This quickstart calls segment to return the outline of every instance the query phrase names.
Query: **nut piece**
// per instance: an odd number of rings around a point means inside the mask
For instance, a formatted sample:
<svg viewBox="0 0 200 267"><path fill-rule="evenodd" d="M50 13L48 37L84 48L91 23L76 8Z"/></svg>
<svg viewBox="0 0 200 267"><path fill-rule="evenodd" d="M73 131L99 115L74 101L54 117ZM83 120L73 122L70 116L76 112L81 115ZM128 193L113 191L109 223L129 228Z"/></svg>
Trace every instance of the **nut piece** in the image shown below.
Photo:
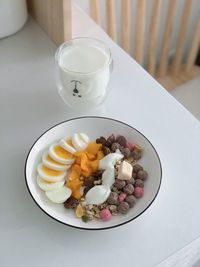
<svg viewBox="0 0 200 267"><path fill-rule="evenodd" d="M134 148L139 151L143 151L143 149L140 145L136 144L135 143Z"/></svg>
<svg viewBox="0 0 200 267"><path fill-rule="evenodd" d="M80 218L84 215L84 211L82 206L79 204L76 209L75 213L78 218Z"/></svg>
<svg viewBox="0 0 200 267"><path fill-rule="evenodd" d="M114 211L114 213L117 212L117 206L115 205L109 205L108 207L112 214Z"/></svg>
<svg viewBox="0 0 200 267"><path fill-rule="evenodd" d="M102 184L102 180L100 178L99 180L95 180L94 183L94 185L101 185Z"/></svg>
<svg viewBox="0 0 200 267"><path fill-rule="evenodd" d="M128 180L132 178L132 174L133 168L131 164L126 161L122 161L122 162L119 167L118 172L118 179L124 180Z"/></svg>
<svg viewBox="0 0 200 267"><path fill-rule="evenodd" d="M123 190L126 194L131 195L134 191L134 186L131 184L127 184L123 189Z"/></svg>
<svg viewBox="0 0 200 267"><path fill-rule="evenodd" d="M118 207L118 211L123 214L126 214L128 212L129 208L129 204L126 202L121 202Z"/></svg>
<svg viewBox="0 0 200 267"><path fill-rule="evenodd" d="M85 222L85 223L89 221L91 219L86 215L84 215L81 217L83 222Z"/></svg>

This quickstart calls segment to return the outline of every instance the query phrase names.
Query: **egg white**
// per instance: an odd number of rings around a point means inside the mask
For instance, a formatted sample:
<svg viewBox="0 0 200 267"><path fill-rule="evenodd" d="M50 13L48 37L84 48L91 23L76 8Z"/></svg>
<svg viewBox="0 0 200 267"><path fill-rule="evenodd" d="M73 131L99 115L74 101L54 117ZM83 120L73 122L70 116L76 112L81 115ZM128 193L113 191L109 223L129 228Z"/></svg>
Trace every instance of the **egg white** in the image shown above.
<svg viewBox="0 0 200 267"><path fill-rule="evenodd" d="M79 133L79 135L83 141L87 144L89 144L90 140L88 136L84 133Z"/></svg>
<svg viewBox="0 0 200 267"><path fill-rule="evenodd" d="M73 154L76 152L76 149L67 143L65 139L61 139L59 143L60 146L67 151Z"/></svg>
<svg viewBox="0 0 200 267"><path fill-rule="evenodd" d="M81 151L85 150L88 144L83 141L81 137L78 133L75 133L72 137L72 144L73 144L77 151Z"/></svg>
<svg viewBox="0 0 200 267"><path fill-rule="evenodd" d="M46 181L43 179L38 175L37 178L37 183L40 188L44 191L51 191L59 188L63 186L65 182L65 180L63 180L58 182L54 182L50 183Z"/></svg>
<svg viewBox="0 0 200 267"><path fill-rule="evenodd" d="M64 186L62 187L61 187L57 189L50 191L46 191L45 193L48 199L55 203L64 203L71 195L72 191L68 187Z"/></svg>

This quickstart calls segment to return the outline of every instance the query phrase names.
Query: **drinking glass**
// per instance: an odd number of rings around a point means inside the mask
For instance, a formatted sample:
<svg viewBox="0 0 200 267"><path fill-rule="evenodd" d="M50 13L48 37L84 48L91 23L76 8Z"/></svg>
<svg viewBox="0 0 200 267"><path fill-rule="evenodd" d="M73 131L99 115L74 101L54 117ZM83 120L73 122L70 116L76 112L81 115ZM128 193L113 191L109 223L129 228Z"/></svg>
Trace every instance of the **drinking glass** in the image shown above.
<svg viewBox="0 0 200 267"><path fill-rule="evenodd" d="M57 50L55 55L56 69L56 81L59 94L67 105L74 109L79 109L84 110L99 106L106 98L108 91L108 85L113 66L113 62L110 49L101 41L93 38L82 37L73 39L62 44Z"/></svg>

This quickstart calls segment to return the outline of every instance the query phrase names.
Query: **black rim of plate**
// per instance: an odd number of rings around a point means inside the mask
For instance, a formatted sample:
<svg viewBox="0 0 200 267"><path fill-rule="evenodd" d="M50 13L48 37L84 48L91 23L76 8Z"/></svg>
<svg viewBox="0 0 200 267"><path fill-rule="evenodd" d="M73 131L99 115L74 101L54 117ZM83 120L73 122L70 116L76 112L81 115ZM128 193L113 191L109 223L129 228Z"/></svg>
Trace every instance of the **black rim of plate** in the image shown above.
<svg viewBox="0 0 200 267"><path fill-rule="evenodd" d="M33 144L29 150L28 154L25 161L24 172L26 185L31 196L34 201L39 208L47 215L56 221L63 224L68 226L71 227L82 230L104 230L118 227L126 224L132 221L138 217L146 211L151 205L154 201L160 189L162 178L162 167L160 158L155 148L146 136L136 129L128 124L116 119L106 117L96 116L81 116L83 117L78 117L66 120L59 123L51 127L41 134ZM114 121L125 125L134 130L143 136L149 143L152 147L157 156L159 162L160 170L160 179L158 188L156 193L152 200L145 209L140 212L140 213L129 220L126 221L112 226L97 228L92 228L75 226L64 222L57 219L49 214L41 207L32 194L31 190L28 185L26 173L27 162L30 154L33 148L39 139L45 134L52 129L60 125L70 121L76 120L80 120L81 119L102 119Z"/></svg>

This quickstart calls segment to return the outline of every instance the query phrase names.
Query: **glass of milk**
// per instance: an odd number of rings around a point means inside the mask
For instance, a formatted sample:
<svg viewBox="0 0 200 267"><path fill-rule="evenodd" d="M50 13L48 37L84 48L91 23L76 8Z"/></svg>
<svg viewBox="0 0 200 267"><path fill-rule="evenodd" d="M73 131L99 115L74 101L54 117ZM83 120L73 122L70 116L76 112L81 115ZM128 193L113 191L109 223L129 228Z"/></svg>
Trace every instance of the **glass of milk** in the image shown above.
<svg viewBox="0 0 200 267"><path fill-rule="evenodd" d="M71 108L84 110L96 107L102 103L106 97L107 93L107 89L112 69L112 59L110 49L102 42L96 39L82 37L84 38L76 38L62 44L58 49L55 56L56 64L56 80L59 94L67 105L71 107Z"/></svg>

